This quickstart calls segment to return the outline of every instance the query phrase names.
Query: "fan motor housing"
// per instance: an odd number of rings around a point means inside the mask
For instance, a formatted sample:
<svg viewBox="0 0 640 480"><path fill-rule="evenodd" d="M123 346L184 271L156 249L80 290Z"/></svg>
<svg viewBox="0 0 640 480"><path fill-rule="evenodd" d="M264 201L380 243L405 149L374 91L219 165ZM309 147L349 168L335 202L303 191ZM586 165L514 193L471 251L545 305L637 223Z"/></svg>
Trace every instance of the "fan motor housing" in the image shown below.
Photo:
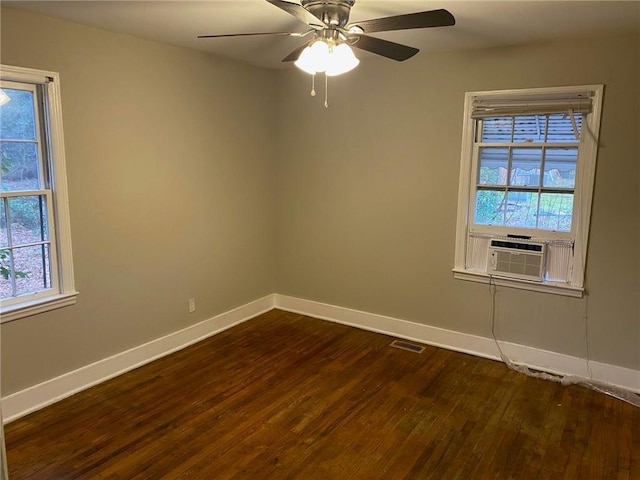
<svg viewBox="0 0 640 480"><path fill-rule="evenodd" d="M308 11L328 25L339 27L344 27L348 22L351 7L355 4L355 0L301 0L302 6Z"/></svg>

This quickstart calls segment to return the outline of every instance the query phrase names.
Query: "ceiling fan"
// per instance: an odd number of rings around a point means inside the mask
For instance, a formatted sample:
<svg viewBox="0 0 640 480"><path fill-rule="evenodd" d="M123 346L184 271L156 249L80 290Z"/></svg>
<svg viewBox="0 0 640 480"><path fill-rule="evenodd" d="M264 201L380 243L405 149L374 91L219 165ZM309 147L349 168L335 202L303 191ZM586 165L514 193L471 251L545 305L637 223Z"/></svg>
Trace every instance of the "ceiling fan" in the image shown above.
<svg viewBox="0 0 640 480"><path fill-rule="evenodd" d="M349 14L356 0L300 0L300 4L284 0L265 0L273 5L285 11L311 28L302 33L292 32L271 32L201 35L197 38L211 38L264 35L285 35L297 37L306 37L313 33L312 37L284 58L283 62L293 62L304 71L313 75L322 71L327 76L335 76L349 71L359 64L350 46L398 61L404 61L418 53L419 49L367 35L370 33L447 26L456 24L453 15L445 9L441 9L381 18L349 24ZM316 95L313 87L311 95Z"/></svg>

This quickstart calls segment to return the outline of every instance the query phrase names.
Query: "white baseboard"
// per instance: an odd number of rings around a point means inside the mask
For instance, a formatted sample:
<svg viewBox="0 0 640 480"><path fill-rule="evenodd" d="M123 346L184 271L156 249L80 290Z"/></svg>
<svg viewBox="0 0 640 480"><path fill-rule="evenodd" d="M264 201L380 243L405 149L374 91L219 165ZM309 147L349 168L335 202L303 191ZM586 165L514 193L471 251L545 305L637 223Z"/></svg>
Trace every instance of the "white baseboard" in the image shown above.
<svg viewBox="0 0 640 480"><path fill-rule="evenodd" d="M268 311L273 309L274 295L269 295L186 328L62 375L8 396L2 399L2 410L4 423L8 423L16 419L47 406L83 390L189 346Z"/></svg>
<svg viewBox="0 0 640 480"><path fill-rule="evenodd" d="M494 339L449 330L399 319L277 294L274 297L274 307L284 310L392 336L500 361L500 353ZM534 369L551 373L571 376L600 382L634 392L640 393L640 371L593 361L588 362L583 358L575 357L522 345L501 341L500 346L508 358L514 363L524 365Z"/></svg>
<svg viewBox="0 0 640 480"><path fill-rule="evenodd" d="M463 333L394 318L316 302L277 294L272 294L184 329L141 345L2 398L2 413L5 424L95 385L189 346L275 308L426 344L496 360L500 359L499 351L493 339ZM512 361L538 370L584 378L590 377L585 359L506 342L500 342L501 348ZM635 392L640 392L640 372L622 367L590 361L591 379Z"/></svg>

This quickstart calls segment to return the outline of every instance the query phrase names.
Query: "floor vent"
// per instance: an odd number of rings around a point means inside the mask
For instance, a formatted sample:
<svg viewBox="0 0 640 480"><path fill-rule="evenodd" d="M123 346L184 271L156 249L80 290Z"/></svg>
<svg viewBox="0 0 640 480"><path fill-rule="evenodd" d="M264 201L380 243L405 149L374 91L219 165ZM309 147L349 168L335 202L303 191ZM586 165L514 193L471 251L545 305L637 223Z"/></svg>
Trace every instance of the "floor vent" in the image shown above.
<svg viewBox="0 0 640 480"><path fill-rule="evenodd" d="M425 350L425 347L411 343L399 340L394 340L389 346L397 348L420 354Z"/></svg>

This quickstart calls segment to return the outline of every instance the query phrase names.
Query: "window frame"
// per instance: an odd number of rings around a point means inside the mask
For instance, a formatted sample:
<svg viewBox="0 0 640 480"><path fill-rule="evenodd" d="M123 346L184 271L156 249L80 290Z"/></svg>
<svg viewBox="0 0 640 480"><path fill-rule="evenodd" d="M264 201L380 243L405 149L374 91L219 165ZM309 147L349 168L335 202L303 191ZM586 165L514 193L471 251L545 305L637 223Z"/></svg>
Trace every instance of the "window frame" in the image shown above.
<svg viewBox="0 0 640 480"><path fill-rule="evenodd" d="M42 161L47 163L48 183L39 190L32 192L19 192L21 196L34 192L41 196L46 191L50 249L50 257L52 274L51 283L54 288L18 296L14 298L0 301L0 322L4 323L70 305L75 304L78 293L75 288L72 254L71 235L66 170L66 165L61 106L59 73L7 65L0 65L0 77L2 81L39 86L42 90L42 101L37 107L39 115L41 142Z"/></svg>
<svg viewBox="0 0 640 480"><path fill-rule="evenodd" d="M541 292L580 297L584 294L584 278L597 154L604 85L582 85L574 86L469 92L465 94L458 200L454 265L453 272L456 279L487 283ZM473 208L475 204L476 178L479 161L477 151L476 128L480 120L471 117L473 102L486 98L496 98L500 99L547 96L551 98L565 94L582 92L586 90L593 92L591 99L591 112L586 115L583 121L581 138L578 147L578 157L574 190L574 205L571 231L565 232L537 229L524 229L517 227L494 226L475 224ZM566 283L545 280L541 282L511 278L492 276L485 272L467 268L467 248L470 234L503 236L508 233L530 235L532 241L552 242L558 240L569 240L573 242L573 253L569 268L569 279Z"/></svg>

